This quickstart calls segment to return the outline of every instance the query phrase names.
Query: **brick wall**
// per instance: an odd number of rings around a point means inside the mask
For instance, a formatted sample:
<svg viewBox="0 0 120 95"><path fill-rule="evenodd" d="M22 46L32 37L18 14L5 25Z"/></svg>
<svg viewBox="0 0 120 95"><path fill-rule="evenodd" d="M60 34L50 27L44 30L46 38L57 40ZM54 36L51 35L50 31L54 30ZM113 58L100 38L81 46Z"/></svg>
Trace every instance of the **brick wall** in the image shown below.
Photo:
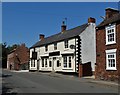
<svg viewBox="0 0 120 95"><path fill-rule="evenodd" d="M8 65L7 69L10 69L10 63L12 66L11 70L12 69L14 69L14 52L13 52L9 54L8 53L7 60L8 63L6 64Z"/></svg>
<svg viewBox="0 0 120 95"><path fill-rule="evenodd" d="M111 80L118 80L120 73L119 69L120 67L119 62L120 64L120 23L118 23L116 29L116 44L112 45L105 45L106 39L106 34L105 36L106 31L105 33L105 28L100 29L96 31L96 65L95 70L96 68L95 73L95 75L96 79ZM106 70L106 55L105 50L109 50L107 49L117 49L116 56L117 70L113 71L112 70L110 71L111 70Z"/></svg>
<svg viewBox="0 0 120 95"><path fill-rule="evenodd" d="M25 48L25 44L21 44L23 45L18 46L15 51L14 51L12 55L14 56L10 58L10 56L11 54L8 55L8 63L13 63L15 64L12 64L12 68L15 70L19 70L21 67L22 66L24 65L22 64L28 64L29 60L29 50L26 46Z"/></svg>

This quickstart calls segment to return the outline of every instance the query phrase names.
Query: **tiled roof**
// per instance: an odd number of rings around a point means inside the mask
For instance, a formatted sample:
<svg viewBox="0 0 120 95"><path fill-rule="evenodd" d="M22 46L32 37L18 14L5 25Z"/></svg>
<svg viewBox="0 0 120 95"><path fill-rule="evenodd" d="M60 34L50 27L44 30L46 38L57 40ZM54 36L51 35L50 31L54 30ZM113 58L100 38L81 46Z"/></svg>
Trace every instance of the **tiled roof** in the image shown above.
<svg viewBox="0 0 120 95"><path fill-rule="evenodd" d="M49 44L56 42L61 41L65 39L68 39L76 36L83 32L88 26L87 22L86 24L84 24L82 25L69 30L65 30L64 33L61 32L57 34L44 38L43 40L39 41L36 43L31 47L30 48L38 47L41 46Z"/></svg>
<svg viewBox="0 0 120 95"><path fill-rule="evenodd" d="M120 21L120 13L116 14L112 17L107 19L106 19L100 23L97 27L97 28L102 27L115 22Z"/></svg>

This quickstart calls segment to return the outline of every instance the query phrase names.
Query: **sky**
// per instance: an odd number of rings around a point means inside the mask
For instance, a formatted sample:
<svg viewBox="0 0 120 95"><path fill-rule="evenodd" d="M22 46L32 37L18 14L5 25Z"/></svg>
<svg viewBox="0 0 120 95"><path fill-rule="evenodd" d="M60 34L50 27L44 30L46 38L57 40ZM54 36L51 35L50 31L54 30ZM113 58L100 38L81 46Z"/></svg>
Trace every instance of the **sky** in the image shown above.
<svg viewBox="0 0 120 95"><path fill-rule="evenodd" d="M99 16L105 16L105 9L109 7L115 8L118 9L118 3L116 2L71 2L61 2L57 3L53 2L12 2L3 2L2 5L2 40L3 44L5 42L8 44L6 45L20 44L25 43L27 47L30 47L38 41L39 41L39 34L44 34L46 38L47 37L60 32L61 30L62 20L63 22L64 18L67 18L66 25L67 23L67 29L70 29L76 27L85 23L87 23L88 18L91 17L95 18L96 20L96 25L98 25L103 19Z"/></svg>

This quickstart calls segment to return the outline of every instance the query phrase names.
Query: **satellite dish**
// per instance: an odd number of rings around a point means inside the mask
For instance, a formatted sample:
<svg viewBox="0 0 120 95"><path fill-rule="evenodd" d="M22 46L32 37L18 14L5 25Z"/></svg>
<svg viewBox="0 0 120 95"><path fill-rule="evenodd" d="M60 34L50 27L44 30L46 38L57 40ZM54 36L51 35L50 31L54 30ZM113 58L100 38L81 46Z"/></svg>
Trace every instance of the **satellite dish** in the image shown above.
<svg viewBox="0 0 120 95"><path fill-rule="evenodd" d="M70 49L75 49L75 45L70 45Z"/></svg>

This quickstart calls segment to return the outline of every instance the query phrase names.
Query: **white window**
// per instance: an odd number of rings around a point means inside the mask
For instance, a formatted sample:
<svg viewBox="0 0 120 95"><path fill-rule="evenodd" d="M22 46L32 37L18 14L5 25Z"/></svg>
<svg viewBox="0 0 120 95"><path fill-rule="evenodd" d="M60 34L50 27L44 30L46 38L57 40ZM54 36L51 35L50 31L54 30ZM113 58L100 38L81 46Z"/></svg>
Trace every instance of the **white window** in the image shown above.
<svg viewBox="0 0 120 95"><path fill-rule="evenodd" d="M106 45L112 44L116 43L116 37L115 32L116 34L115 25L116 24L108 26L106 28Z"/></svg>
<svg viewBox="0 0 120 95"><path fill-rule="evenodd" d="M64 64L64 68L71 68L72 66L72 57L70 56L64 56L63 59Z"/></svg>
<svg viewBox="0 0 120 95"><path fill-rule="evenodd" d="M71 68L71 55L69 58L69 68Z"/></svg>
<svg viewBox="0 0 120 95"><path fill-rule="evenodd" d="M42 67L44 67L44 59L42 59Z"/></svg>
<svg viewBox="0 0 120 95"><path fill-rule="evenodd" d="M31 67L35 67L35 60L32 59L31 62Z"/></svg>
<svg viewBox="0 0 120 95"><path fill-rule="evenodd" d="M48 50L48 45L45 45L45 52L49 51Z"/></svg>
<svg viewBox="0 0 120 95"><path fill-rule="evenodd" d="M65 40L64 43L65 48L68 48L68 40Z"/></svg>
<svg viewBox="0 0 120 95"><path fill-rule="evenodd" d="M49 61L49 67L52 67L52 63L53 62Z"/></svg>
<svg viewBox="0 0 120 95"><path fill-rule="evenodd" d="M57 50L57 43L54 43L54 50Z"/></svg>
<svg viewBox="0 0 120 95"><path fill-rule="evenodd" d="M45 59L45 67L47 67L47 59Z"/></svg>
<svg viewBox="0 0 120 95"><path fill-rule="evenodd" d="M67 56L64 56L63 59L64 64L64 68L67 68Z"/></svg>
<svg viewBox="0 0 120 95"><path fill-rule="evenodd" d="M60 67L61 65L60 61L58 59L57 61L57 67Z"/></svg>
<svg viewBox="0 0 120 95"><path fill-rule="evenodd" d="M106 50L106 70L117 70L116 67L116 49L112 49L110 50Z"/></svg>

